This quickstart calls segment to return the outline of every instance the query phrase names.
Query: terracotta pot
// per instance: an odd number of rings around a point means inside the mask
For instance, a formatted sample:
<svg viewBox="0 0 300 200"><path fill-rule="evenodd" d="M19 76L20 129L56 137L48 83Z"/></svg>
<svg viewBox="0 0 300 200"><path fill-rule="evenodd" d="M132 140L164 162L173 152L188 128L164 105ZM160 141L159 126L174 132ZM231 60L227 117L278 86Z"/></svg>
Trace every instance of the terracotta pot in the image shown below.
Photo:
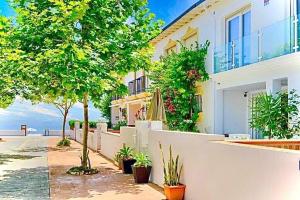
<svg viewBox="0 0 300 200"><path fill-rule="evenodd" d="M132 168L131 166L137 161L134 159L128 159L126 160L122 160L122 170L124 174L130 174L134 173L132 172Z"/></svg>
<svg viewBox="0 0 300 200"><path fill-rule="evenodd" d="M138 167L132 166L133 173L135 181L135 183L141 184L146 183L150 182L149 181L149 179L152 167L151 166L145 167Z"/></svg>
<svg viewBox="0 0 300 200"><path fill-rule="evenodd" d="M120 159L118 162L118 169L121 170L122 170L122 162L124 162Z"/></svg>
<svg viewBox="0 0 300 200"><path fill-rule="evenodd" d="M164 185L164 189L165 195L168 200L183 200L184 198L185 190L186 186L185 185L171 186Z"/></svg>

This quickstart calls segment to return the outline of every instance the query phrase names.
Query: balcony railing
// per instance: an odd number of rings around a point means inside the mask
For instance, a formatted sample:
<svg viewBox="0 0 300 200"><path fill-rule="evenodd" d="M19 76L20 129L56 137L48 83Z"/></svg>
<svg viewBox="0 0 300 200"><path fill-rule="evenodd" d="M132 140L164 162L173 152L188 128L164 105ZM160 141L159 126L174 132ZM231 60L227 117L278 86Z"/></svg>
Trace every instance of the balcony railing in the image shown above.
<svg viewBox="0 0 300 200"><path fill-rule="evenodd" d="M139 94L146 91L147 82L147 78L146 76L142 76L142 77L136 79L128 83L128 89L130 97L132 95L134 95Z"/></svg>
<svg viewBox="0 0 300 200"><path fill-rule="evenodd" d="M269 26L265 27L260 30L221 46L216 47L214 51L214 72L217 73L230 70L273 58L289 54L298 51L299 38L300 24L297 19L297 17L290 17L286 19L278 22Z"/></svg>

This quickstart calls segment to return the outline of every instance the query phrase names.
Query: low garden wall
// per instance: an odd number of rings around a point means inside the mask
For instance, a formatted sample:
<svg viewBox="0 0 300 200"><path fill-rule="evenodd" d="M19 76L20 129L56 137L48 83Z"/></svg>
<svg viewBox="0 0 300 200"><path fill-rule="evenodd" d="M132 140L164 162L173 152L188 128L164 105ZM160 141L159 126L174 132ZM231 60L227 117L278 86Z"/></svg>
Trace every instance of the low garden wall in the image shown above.
<svg viewBox="0 0 300 200"><path fill-rule="evenodd" d="M226 141L223 135L215 135L195 133L188 133L159 130L150 130L151 125L144 122L134 128L126 127L122 127L120 134L111 133L106 131L101 130L101 153L108 158L113 159L118 150L121 149L123 142L139 151L146 151L149 155L152 161L153 168L152 169L151 181L158 185L163 186L163 170L159 143L162 144L166 161L169 157L168 151L169 145L172 145L174 156L178 154L183 165L183 170L181 182L187 186L185 200L221 200L225 199L236 200L298 200L300 195L300 171L299 169L300 151L245 144L247 141Z"/></svg>
<svg viewBox="0 0 300 200"><path fill-rule="evenodd" d="M152 181L157 184L162 186L163 182L163 171L161 158L158 144L160 141L164 148L165 158L168 159L168 146L172 145L175 155L179 154L183 165L182 183L187 185L185 200L199 200L203 199L212 200L226 199L235 200L298 200L300 195L300 173L299 168L300 152L283 149L277 149L265 147L240 144L224 141L224 137L216 135L194 134L166 131L151 131L149 139L149 153L153 162Z"/></svg>
<svg viewBox="0 0 300 200"><path fill-rule="evenodd" d="M96 131L92 132L88 132L88 148L89 148L94 151L96 151L100 150L101 146L101 139L100 132ZM80 130L76 130L76 134L75 132L72 138L73 139L78 142L82 144L83 142L83 133L82 129L78 129Z"/></svg>
<svg viewBox="0 0 300 200"><path fill-rule="evenodd" d="M47 132L46 135L47 136L62 136L62 130L49 130L48 134ZM65 135L70 137L73 133L73 131L71 130L66 130L65 133Z"/></svg>
<svg viewBox="0 0 300 200"><path fill-rule="evenodd" d="M25 136L25 132L20 130L1 130L0 132L0 136Z"/></svg>
<svg viewBox="0 0 300 200"><path fill-rule="evenodd" d="M101 135L101 154L108 158L112 160L114 159L115 155L119 150L122 146L123 142L121 140L120 134L116 133L106 132L102 132Z"/></svg>
<svg viewBox="0 0 300 200"><path fill-rule="evenodd" d="M113 160L115 156L116 153L122 148L123 144L125 144L130 147L135 148L136 144L136 129L133 127L121 127L120 132L121 133L114 133L106 131L101 132L101 154L102 154L106 157Z"/></svg>

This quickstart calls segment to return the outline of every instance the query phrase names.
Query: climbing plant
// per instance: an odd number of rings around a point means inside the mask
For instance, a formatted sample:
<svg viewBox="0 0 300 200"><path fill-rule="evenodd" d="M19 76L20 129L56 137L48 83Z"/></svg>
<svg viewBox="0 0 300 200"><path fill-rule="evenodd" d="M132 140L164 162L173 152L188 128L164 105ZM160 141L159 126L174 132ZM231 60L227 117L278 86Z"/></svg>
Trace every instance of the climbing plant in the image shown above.
<svg viewBox="0 0 300 200"><path fill-rule="evenodd" d="M205 62L209 43L208 41L202 45L196 44L194 48L189 48L182 45L179 53L172 53L167 56L161 58L161 60L153 69L150 77L153 82L152 87L153 89L157 87L161 89L166 110L167 124L171 130L191 131L196 133L197 129L196 124L199 117L200 108L196 100L196 84L198 81L202 82L208 80L209 76L206 71Z"/></svg>

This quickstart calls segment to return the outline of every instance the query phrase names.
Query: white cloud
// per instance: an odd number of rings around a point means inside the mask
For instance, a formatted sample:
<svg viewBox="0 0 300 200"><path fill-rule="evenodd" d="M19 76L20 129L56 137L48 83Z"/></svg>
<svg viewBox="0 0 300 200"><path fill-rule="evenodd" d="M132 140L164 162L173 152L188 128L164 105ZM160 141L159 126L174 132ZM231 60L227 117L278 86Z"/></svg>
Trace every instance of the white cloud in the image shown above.
<svg viewBox="0 0 300 200"><path fill-rule="evenodd" d="M28 111L44 115L47 115L53 117L60 118L61 116L60 114L50 109L45 108L41 106L34 106Z"/></svg>
<svg viewBox="0 0 300 200"><path fill-rule="evenodd" d="M0 117L1 115L4 116L20 116L18 117L22 116L20 117L25 116L27 115L23 112L12 111L1 109L0 110Z"/></svg>

